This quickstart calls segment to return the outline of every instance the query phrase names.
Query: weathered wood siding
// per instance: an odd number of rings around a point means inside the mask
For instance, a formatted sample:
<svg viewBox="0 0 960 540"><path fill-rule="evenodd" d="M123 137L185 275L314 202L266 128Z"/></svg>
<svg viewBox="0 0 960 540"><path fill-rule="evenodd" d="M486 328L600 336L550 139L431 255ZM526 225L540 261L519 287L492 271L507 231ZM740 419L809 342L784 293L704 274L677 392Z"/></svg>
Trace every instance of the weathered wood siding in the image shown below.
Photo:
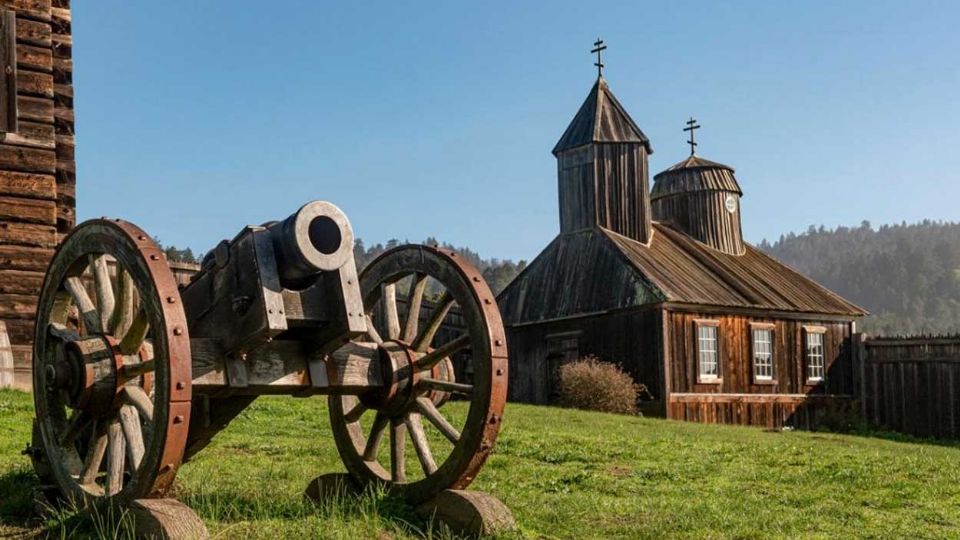
<svg viewBox="0 0 960 540"><path fill-rule="evenodd" d="M602 360L618 364L634 376L637 381L646 385L659 403L651 404L648 411L662 415L663 388L662 357L658 335L660 328L659 310L648 309L615 312L527 325L507 326L507 337L510 363L509 400L532 403L550 403L556 379L556 370L566 361L587 355L596 355ZM574 343L575 350L567 350Z"/></svg>
<svg viewBox="0 0 960 540"><path fill-rule="evenodd" d="M859 349L863 363L863 413L866 420L875 426L922 437L960 438L960 337L950 338L865 339Z"/></svg>
<svg viewBox="0 0 960 540"><path fill-rule="evenodd" d="M46 267L60 236L74 224L75 186L70 19L69 0L5 0L3 6L16 12L18 132L0 135L0 319L6 323L14 355L15 386L29 388L31 345L37 297Z"/></svg>
<svg viewBox="0 0 960 540"><path fill-rule="evenodd" d="M785 424L809 427L816 408L829 405L835 400L850 401L855 392L855 374L851 344L852 323L848 321L817 321L767 317L763 314L721 314L686 312L670 312L668 316L669 392L669 418L710 422L751 424L778 427ZM712 383L698 382L698 357L696 324L698 320L718 321L718 357L720 364L720 381ZM753 375L751 323L772 324L774 381L755 381ZM804 326L815 326L824 328L825 380L817 384L808 384L803 339Z"/></svg>
<svg viewBox="0 0 960 540"><path fill-rule="evenodd" d="M652 231L646 146L636 143L595 143L558 153L558 178L561 234L596 226L600 226L644 243L648 242Z"/></svg>
<svg viewBox="0 0 960 540"><path fill-rule="evenodd" d="M746 251L742 236L740 214L740 195L729 191L697 191L658 198L652 201L653 219L673 225L699 241L713 248L728 254L741 255ZM728 211L724 203L729 195L737 202L734 212Z"/></svg>

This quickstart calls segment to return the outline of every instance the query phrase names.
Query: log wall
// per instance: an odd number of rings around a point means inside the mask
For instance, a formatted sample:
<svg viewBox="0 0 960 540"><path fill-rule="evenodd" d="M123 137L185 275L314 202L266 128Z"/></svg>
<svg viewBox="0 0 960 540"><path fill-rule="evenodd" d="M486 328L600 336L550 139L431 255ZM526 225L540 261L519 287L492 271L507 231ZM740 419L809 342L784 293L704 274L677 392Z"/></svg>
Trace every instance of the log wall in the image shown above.
<svg viewBox="0 0 960 540"><path fill-rule="evenodd" d="M944 338L859 339L859 356L862 362L863 396L861 402L864 418L874 426L921 437L960 438L960 337Z"/></svg>
<svg viewBox="0 0 960 540"><path fill-rule="evenodd" d="M36 300L46 267L60 236L68 231L75 223L75 171L74 158L70 8L68 0L3 0L3 7L16 11L17 84L18 132L0 135L0 318L7 327L14 355L15 385L21 388L30 387L30 353Z"/></svg>

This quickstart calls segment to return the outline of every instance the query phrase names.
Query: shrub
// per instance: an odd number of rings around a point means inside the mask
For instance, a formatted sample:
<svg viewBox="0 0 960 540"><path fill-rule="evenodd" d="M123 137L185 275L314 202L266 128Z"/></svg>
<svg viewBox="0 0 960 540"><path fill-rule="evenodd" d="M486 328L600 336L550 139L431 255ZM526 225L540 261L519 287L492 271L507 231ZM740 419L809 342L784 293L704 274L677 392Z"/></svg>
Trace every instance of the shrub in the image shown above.
<svg viewBox="0 0 960 540"><path fill-rule="evenodd" d="M626 414L637 414L637 397L640 387L634 383L632 377L613 364L605 362L594 356L587 356L576 361L562 366L560 370L560 383L559 402L562 406L588 410Z"/></svg>

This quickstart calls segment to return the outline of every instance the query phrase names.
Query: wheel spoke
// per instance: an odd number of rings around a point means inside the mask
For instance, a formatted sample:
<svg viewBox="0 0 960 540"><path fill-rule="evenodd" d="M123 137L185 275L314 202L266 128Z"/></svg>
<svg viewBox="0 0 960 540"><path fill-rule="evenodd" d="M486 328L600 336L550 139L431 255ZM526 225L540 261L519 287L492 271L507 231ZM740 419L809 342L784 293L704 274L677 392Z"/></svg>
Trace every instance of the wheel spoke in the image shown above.
<svg viewBox="0 0 960 540"><path fill-rule="evenodd" d="M49 335L65 343L72 341L76 341L80 339L80 336L74 331L62 324L58 323L50 323L48 326L48 331Z"/></svg>
<svg viewBox="0 0 960 540"><path fill-rule="evenodd" d="M124 397L128 403L134 406L147 421L152 421L153 417L153 403L147 394L141 387L133 385L126 385L123 390Z"/></svg>
<svg viewBox="0 0 960 540"><path fill-rule="evenodd" d="M444 319L455 301L447 292L445 292L435 307L425 327L419 336L413 341L412 346L415 351L420 352L425 352L432 342L435 335L441 326Z"/></svg>
<svg viewBox="0 0 960 540"><path fill-rule="evenodd" d="M90 298L86 290L80 277L69 277L64 282L64 286L71 295L83 321L88 334L102 332L102 328L99 314L93 302Z"/></svg>
<svg viewBox="0 0 960 540"><path fill-rule="evenodd" d="M420 414L412 412L405 417L404 422L409 433L418 458L424 471L428 476L436 472L437 467L430 449L422 424Z"/></svg>
<svg viewBox="0 0 960 540"><path fill-rule="evenodd" d="M398 339L400 332L400 326L396 298L396 283L387 283L382 286L382 298L387 325L387 334L389 339Z"/></svg>
<svg viewBox="0 0 960 540"><path fill-rule="evenodd" d="M470 338L469 334L465 334L449 342L420 358L416 362L417 369L426 370L432 369L438 363L445 358L449 357L470 346Z"/></svg>
<svg viewBox="0 0 960 540"><path fill-rule="evenodd" d="M355 404L345 415L345 419L347 423L353 423L359 421L362 416L367 409L364 405L354 398Z"/></svg>
<svg viewBox="0 0 960 540"><path fill-rule="evenodd" d="M77 437L92 421L93 417L87 413L82 411L75 411L70 418L67 426L59 441L61 446L67 447L73 443Z"/></svg>
<svg viewBox="0 0 960 540"><path fill-rule="evenodd" d="M108 331L114 335L125 335L133 321L134 313L134 302L135 298L133 280L129 273L118 266L117 289L117 299L108 326Z"/></svg>
<svg viewBox="0 0 960 540"><path fill-rule="evenodd" d="M120 352L125 355L130 355L138 353L149 330L149 322L145 308L141 306L129 329L122 339L119 345Z"/></svg>
<svg viewBox="0 0 960 540"><path fill-rule="evenodd" d="M416 401L417 408L451 443L457 444L460 438L460 434L458 430L451 425L437 408L431 399L424 397L419 397Z"/></svg>
<svg viewBox="0 0 960 540"><path fill-rule="evenodd" d="M88 257L94 280L94 284L97 301L98 314L100 315L101 328L108 332L110 318L111 318L114 311L115 303L114 291L110 279L106 255L91 255Z"/></svg>
<svg viewBox="0 0 960 540"><path fill-rule="evenodd" d="M83 464L82 470L79 479L79 484L90 484L95 483L98 474L108 445L108 434L98 425L93 431L89 448Z"/></svg>
<svg viewBox="0 0 960 540"><path fill-rule="evenodd" d="M414 275L408 296L407 307L407 315L402 339L408 343L412 342L416 338L419 322L419 317L423 296L427 283L427 275L420 273Z"/></svg>
<svg viewBox="0 0 960 540"><path fill-rule="evenodd" d="M108 445L107 468L107 496L113 496L122 490L125 455L126 451L125 446L125 441L120 423L117 419L112 419L108 427L108 437L109 441Z"/></svg>
<svg viewBox="0 0 960 540"><path fill-rule="evenodd" d="M472 393L473 387L474 386L465 384L428 378L421 378L418 384L418 388L426 390L436 390L468 396Z"/></svg>
<svg viewBox="0 0 960 540"><path fill-rule="evenodd" d="M405 425L400 418L391 419L390 443L391 441L391 478L393 482L398 483L406 482L404 449L405 447Z"/></svg>
<svg viewBox="0 0 960 540"><path fill-rule="evenodd" d="M131 471L135 471L138 469L145 452L144 440L141 428L140 418L136 409L131 405L123 405L120 409L120 420L126 442L127 455Z"/></svg>
<svg viewBox="0 0 960 540"><path fill-rule="evenodd" d="M367 333L371 340L375 343L379 345L383 343L383 339L377 331L370 315L366 314Z"/></svg>
<svg viewBox="0 0 960 540"><path fill-rule="evenodd" d="M144 374L155 371L156 363L154 359L144 361L125 365L123 366L123 378L128 381L136 378Z"/></svg>
<svg viewBox="0 0 960 540"><path fill-rule="evenodd" d="M363 454L364 461L376 461L379 448L381 442L386 428L389 423L389 419L385 414L378 412L374 420L369 437L367 439Z"/></svg>

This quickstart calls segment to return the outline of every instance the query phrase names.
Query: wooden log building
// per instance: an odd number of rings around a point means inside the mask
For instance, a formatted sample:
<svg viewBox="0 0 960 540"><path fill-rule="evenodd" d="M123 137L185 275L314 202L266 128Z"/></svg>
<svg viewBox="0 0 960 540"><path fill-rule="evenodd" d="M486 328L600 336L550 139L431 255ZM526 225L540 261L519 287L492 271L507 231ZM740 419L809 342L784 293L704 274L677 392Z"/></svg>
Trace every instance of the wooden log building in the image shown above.
<svg viewBox="0 0 960 540"><path fill-rule="evenodd" d="M789 424L805 427L814 422L819 410L849 402L858 390L851 343L856 321L865 311L746 243L742 237L740 217L742 191L730 167L693 155L656 175L652 193L648 187L648 157L652 152L651 143L614 96L601 74L553 151L558 163L560 233L497 298L507 326L510 355L510 399L545 404L556 396L559 367L586 354L619 364L649 389L654 399L643 404L645 412L675 419L774 426Z"/></svg>
<svg viewBox="0 0 960 540"><path fill-rule="evenodd" d="M0 318L8 330L14 358L14 386L29 389L31 345L36 302L47 265L59 238L75 225L75 174L71 20L69 0L1 0L0 5L0 60L5 72L0 84Z"/></svg>

